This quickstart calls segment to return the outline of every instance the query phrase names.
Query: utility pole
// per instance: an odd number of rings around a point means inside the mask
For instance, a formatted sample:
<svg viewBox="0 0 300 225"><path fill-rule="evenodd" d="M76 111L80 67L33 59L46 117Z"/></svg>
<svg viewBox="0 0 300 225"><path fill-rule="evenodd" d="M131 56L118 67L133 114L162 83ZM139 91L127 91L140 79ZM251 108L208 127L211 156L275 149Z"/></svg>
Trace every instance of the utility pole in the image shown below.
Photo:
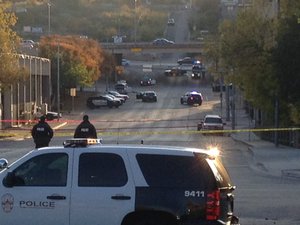
<svg viewBox="0 0 300 225"><path fill-rule="evenodd" d="M137 0L134 0L134 43L136 43L137 39L137 9L136 8Z"/></svg>
<svg viewBox="0 0 300 225"><path fill-rule="evenodd" d="M278 130L277 130L279 127L279 104L278 93L276 93L275 96L274 113L274 124L276 131L275 129L274 136L274 143L277 148L279 144L278 135ZM279 21L280 17L280 0L277 0L277 18Z"/></svg>
<svg viewBox="0 0 300 225"><path fill-rule="evenodd" d="M51 5L50 0L47 4L48 8L48 35L52 34L51 33Z"/></svg>
<svg viewBox="0 0 300 225"><path fill-rule="evenodd" d="M57 58L57 105L58 115L60 115L60 44L58 39L58 41ZM58 118L59 120L59 117Z"/></svg>
<svg viewBox="0 0 300 225"><path fill-rule="evenodd" d="M236 114L235 116L236 112L235 100L236 96L235 85L233 85L232 88L232 97L231 108L232 112L231 110L232 120L232 130L235 130L236 118Z"/></svg>

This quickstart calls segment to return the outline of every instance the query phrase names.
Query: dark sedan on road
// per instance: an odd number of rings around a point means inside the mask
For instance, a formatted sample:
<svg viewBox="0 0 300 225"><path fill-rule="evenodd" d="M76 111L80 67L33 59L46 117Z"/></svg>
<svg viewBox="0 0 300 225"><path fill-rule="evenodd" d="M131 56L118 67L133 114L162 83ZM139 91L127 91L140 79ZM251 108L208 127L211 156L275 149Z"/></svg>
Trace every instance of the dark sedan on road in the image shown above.
<svg viewBox="0 0 300 225"><path fill-rule="evenodd" d="M156 84L156 80L148 76L144 76L140 82L141 87L142 86L146 86L155 85Z"/></svg>
<svg viewBox="0 0 300 225"><path fill-rule="evenodd" d="M194 91L190 92L186 92L182 97L181 95L180 102L181 104L194 105L200 105L198 106L202 105L203 99L202 94L198 92Z"/></svg>
<svg viewBox="0 0 300 225"><path fill-rule="evenodd" d="M157 96L156 92L152 91L142 91L144 92L140 92L136 94L136 98L139 99L140 99L144 102L157 102Z"/></svg>

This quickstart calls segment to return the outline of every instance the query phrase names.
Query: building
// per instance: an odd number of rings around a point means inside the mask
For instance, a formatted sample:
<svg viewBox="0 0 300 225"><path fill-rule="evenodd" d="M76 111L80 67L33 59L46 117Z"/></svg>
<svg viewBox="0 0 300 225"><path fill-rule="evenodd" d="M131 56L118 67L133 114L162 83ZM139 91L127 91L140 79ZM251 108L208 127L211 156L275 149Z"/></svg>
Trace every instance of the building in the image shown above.
<svg viewBox="0 0 300 225"><path fill-rule="evenodd" d="M19 62L19 67L24 69L24 79L13 85L12 84L8 90L0 90L0 129L20 126L34 119L39 113L47 111L51 106L51 95L52 97L51 88L51 61L48 59L30 55L22 54L18 54Z"/></svg>

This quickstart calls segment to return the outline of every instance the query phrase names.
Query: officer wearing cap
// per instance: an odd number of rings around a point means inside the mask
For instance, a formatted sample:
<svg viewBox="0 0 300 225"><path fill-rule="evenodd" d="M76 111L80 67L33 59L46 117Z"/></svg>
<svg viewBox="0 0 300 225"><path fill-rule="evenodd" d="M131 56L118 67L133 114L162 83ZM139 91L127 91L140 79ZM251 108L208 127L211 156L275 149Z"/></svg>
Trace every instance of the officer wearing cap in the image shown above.
<svg viewBox="0 0 300 225"><path fill-rule="evenodd" d="M93 124L90 123L88 115L84 115L83 118L83 120L77 127L74 134L74 138L97 138L97 134L96 129Z"/></svg>
<svg viewBox="0 0 300 225"><path fill-rule="evenodd" d="M41 116L39 122L35 125L34 126L31 131L31 134L35 143L36 147L37 148L49 146L49 142L50 142L53 136L53 131L52 129L46 121L46 120L45 116Z"/></svg>

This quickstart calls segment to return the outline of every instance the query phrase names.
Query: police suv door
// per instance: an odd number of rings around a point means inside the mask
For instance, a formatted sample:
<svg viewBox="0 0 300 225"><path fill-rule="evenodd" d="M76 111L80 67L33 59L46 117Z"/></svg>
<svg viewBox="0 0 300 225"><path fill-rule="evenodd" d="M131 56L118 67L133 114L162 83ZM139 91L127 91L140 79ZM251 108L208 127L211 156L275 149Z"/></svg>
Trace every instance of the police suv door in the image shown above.
<svg viewBox="0 0 300 225"><path fill-rule="evenodd" d="M71 225L80 225L84 224L95 225L120 225L122 220L126 214L134 210L135 196L135 190L132 176L131 176L129 163L126 152L126 149L121 149L122 151L107 147L103 147L99 148L75 149L74 158L74 165L79 165L77 170L74 166L73 181L71 196L72 199L71 204L70 217Z"/></svg>
<svg viewBox="0 0 300 225"><path fill-rule="evenodd" d="M18 161L6 170L0 173L0 198L2 207L0 209L0 224L15 225L19 224L26 225L50 225L69 224L70 181L71 167L72 158L70 154L64 150L48 149L50 150L35 150Z"/></svg>

